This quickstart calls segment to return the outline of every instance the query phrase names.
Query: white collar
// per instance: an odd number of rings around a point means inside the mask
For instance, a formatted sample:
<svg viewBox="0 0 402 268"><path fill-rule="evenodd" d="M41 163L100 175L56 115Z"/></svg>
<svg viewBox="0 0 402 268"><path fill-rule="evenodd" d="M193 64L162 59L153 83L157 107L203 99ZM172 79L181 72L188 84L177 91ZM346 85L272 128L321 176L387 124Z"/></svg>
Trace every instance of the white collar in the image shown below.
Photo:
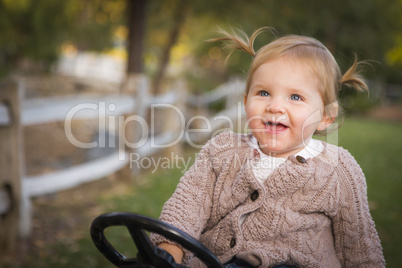
<svg viewBox="0 0 402 268"><path fill-rule="evenodd" d="M316 156L320 154L324 149L324 145L318 140L311 138L308 144L302 150L295 154L301 156L306 159L315 157ZM258 145L258 142L256 138L252 135L249 143L250 147L251 147L257 150L262 158L275 158L279 160L281 158L268 155L262 152Z"/></svg>

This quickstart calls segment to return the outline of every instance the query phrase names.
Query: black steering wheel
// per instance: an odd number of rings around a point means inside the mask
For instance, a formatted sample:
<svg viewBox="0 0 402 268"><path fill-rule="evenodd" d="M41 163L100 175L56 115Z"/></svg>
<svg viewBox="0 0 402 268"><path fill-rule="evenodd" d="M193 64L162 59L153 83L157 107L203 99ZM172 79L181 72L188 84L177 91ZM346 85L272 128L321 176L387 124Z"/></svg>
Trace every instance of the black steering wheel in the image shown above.
<svg viewBox="0 0 402 268"><path fill-rule="evenodd" d="M96 218L91 225L90 232L93 242L100 252L112 263L117 267L134 268L184 268L184 266L177 264L169 253L162 249L153 245L150 241L144 230L159 234L171 240L179 243L185 248L189 250L205 264L210 268L224 268L219 261L207 248L194 238L182 231L170 225L155 219L141 215L132 213L114 212L112 213L104 214ZM103 233L105 229L112 226L125 226L128 230L138 250L137 258L128 259L114 248L108 241Z"/></svg>

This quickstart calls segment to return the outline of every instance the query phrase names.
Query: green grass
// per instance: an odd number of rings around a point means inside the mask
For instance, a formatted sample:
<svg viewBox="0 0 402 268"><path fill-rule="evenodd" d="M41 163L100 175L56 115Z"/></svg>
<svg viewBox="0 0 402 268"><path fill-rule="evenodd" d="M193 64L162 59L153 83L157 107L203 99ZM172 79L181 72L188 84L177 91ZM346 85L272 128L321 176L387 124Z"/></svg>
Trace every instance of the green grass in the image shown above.
<svg viewBox="0 0 402 268"><path fill-rule="evenodd" d="M105 213L114 211L133 212L145 215L154 218L158 218L163 205L172 194L176 187L179 179L182 175L181 171L177 169L172 169L168 170L162 170L156 173L152 173L144 175L139 178L141 184L134 187L126 193L121 195L101 198L101 202L105 208ZM127 231L124 227L112 227L114 228L109 228L111 232L106 234L112 245L117 245L114 247L127 257L135 257L136 249Z"/></svg>
<svg viewBox="0 0 402 268"><path fill-rule="evenodd" d="M368 194L372 215L375 221L382 242L388 268L399 267L402 262L402 256L399 252L402 241L402 156L402 124L373 121L358 118L346 119L344 125L335 133L328 137L328 140L337 141L338 145L348 149L361 166L367 178ZM174 190L182 173L178 170L161 170L154 174L142 174L135 185L131 184L122 190L100 193L97 202L101 207L101 213L116 211L127 211L139 213L154 217L158 217L164 203ZM54 268L81 267L113 267L106 260L95 248L90 239L87 224L80 230L86 234L72 245L62 241L49 245L52 249L53 254L48 254L44 257L32 256L28 257L29 265L25 262L19 266L9 266L13 267L50 267ZM107 235L109 239L121 252L129 257L135 256L135 250L125 228L109 229ZM194 159L194 153L190 156Z"/></svg>
<svg viewBox="0 0 402 268"><path fill-rule="evenodd" d="M376 224L382 243L387 264L387 267L400 267L402 260L402 255L400 252L402 249L402 161L402 124L394 124L383 122L375 122L364 119L354 119L345 120L344 126L340 129L339 138L340 145L348 149L361 166L366 176L368 191L368 196L371 208L371 213Z"/></svg>

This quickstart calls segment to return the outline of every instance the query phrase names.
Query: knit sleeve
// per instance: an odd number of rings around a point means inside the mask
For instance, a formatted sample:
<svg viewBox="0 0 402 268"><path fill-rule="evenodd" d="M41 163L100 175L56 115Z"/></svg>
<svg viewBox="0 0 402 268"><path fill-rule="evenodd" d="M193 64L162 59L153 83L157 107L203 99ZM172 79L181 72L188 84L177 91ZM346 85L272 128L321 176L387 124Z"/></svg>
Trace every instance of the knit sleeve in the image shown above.
<svg viewBox="0 0 402 268"><path fill-rule="evenodd" d="M212 202L213 187L215 182L215 174L212 168L211 161L209 154L209 142L200 152L194 164L184 175L181 179L173 195L165 204L160 216L160 220L174 226L187 233L198 240L203 229L207 221L210 217L210 213ZM178 245L159 235L151 234L151 241L156 245L165 242ZM189 260L193 255L179 245L184 252L184 263Z"/></svg>
<svg viewBox="0 0 402 268"><path fill-rule="evenodd" d="M360 167L352 156L346 150L340 149L338 168L338 172L340 180L340 196L338 212L333 219L333 228L335 239L335 246L338 257L343 267L385 267L385 262L379 238L372 218L369 211L367 196L367 189L365 177Z"/></svg>

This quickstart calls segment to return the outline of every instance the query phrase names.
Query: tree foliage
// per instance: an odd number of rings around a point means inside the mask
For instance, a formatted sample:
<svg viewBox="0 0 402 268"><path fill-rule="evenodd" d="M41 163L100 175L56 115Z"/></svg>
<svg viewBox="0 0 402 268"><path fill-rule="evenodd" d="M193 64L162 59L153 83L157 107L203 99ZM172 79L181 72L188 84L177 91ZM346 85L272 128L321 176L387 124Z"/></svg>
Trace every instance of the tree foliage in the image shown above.
<svg viewBox="0 0 402 268"><path fill-rule="evenodd" d="M299 34L312 36L320 40L333 52L340 63L345 68L352 62L354 52L358 55L360 59L379 62L377 73L386 75L396 68L397 60L391 61L387 59L388 51L392 50L396 51L397 45L395 41L399 38L402 31L402 23L400 13L402 9L401 1L389 1L386 6L382 0L358 0L322 1L318 0L304 1L283 0L279 1L271 0L258 0L246 2L237 0L223 1L196 1L193 25L204 22L213 30L218 25L226 29L235 28L241 28L250 34L259 27L266 26L272 26L278 31L278 35L287 34ZM243 60L236 56L229 63L229 69L241 68ZM257 39L256 48L269 41L269 36L265 35ZM198 51L206 54L213 44L201 44Z"/></svg>
<svg viewBox="0 0 402 268"><path fill-rule="evenodd" d="M115 26L121 23L121 13L124 8L124 0L67 0L63 1L45 0L36 1L26 0L0 0L0 72L18 67L28 59L36 65L46 68L59 57L61 45L65 42L73 43L80 49L100 50L112 46L112 33Z"/></svg>
<svg viewBox="0 0 402 268"><path fill-rule="evenodd" d="M188 76L205 81L205 77L209 77L213 80L223 79L231 73L244 72L250 59L245 55L235 53L223 71L224 54L216 44L203 41L215 36L215 30L219 27L229 30L233 28L240 28L249 34L261 26L272 26L277 29L279 35L292 33L314 36L330 48L345 69L351 62L355 52L360 59L377 61L376 72L395 82L401 81L402 49L402 22L400 14L402 10L402 0L392 0L385 3L381 0L351 0L328 1L315 0L305 1L283 0L255 0L251 1L237 0L214 0L192 1L168 0L149 0L147 10L144 54L146 71L154 74L159 70L164 69L159 62L163 58L170 58L170 63L185 58L184 68ZM62 1L48 0L0 0L0 68L10 67L25 57L41 62L53 62L59 54L61 44L68 41L81 50L102 50L113 45L112 31L119 25L128 25L126 7L129 0L66 0ZM174 38L178 10L186 13L178 36ZM256 40L256 49L274 37L268 34L264 34ZM187 65L191 57L191 69ZM173 54L166 57L167 50ZM186 2L186 9L182 8Z"/></svg>
<svg viewBox="0 0 402 268"><path fill-rule="evenodd" d="M0 3L0 55L1 63L5 65L13 64L25 57L29 57L36 60L45 61L50 61L56 58L57 52L54 48L56 44L62 40L62 34L60 30L67 22L63 17L57 16L54 17L52 23L47 19L48 15L54 13L54 10L64 10L66 1L55 1L47 0L34 2L27 0L19 0L15 1L7 0L2 0Z"/></svg>

